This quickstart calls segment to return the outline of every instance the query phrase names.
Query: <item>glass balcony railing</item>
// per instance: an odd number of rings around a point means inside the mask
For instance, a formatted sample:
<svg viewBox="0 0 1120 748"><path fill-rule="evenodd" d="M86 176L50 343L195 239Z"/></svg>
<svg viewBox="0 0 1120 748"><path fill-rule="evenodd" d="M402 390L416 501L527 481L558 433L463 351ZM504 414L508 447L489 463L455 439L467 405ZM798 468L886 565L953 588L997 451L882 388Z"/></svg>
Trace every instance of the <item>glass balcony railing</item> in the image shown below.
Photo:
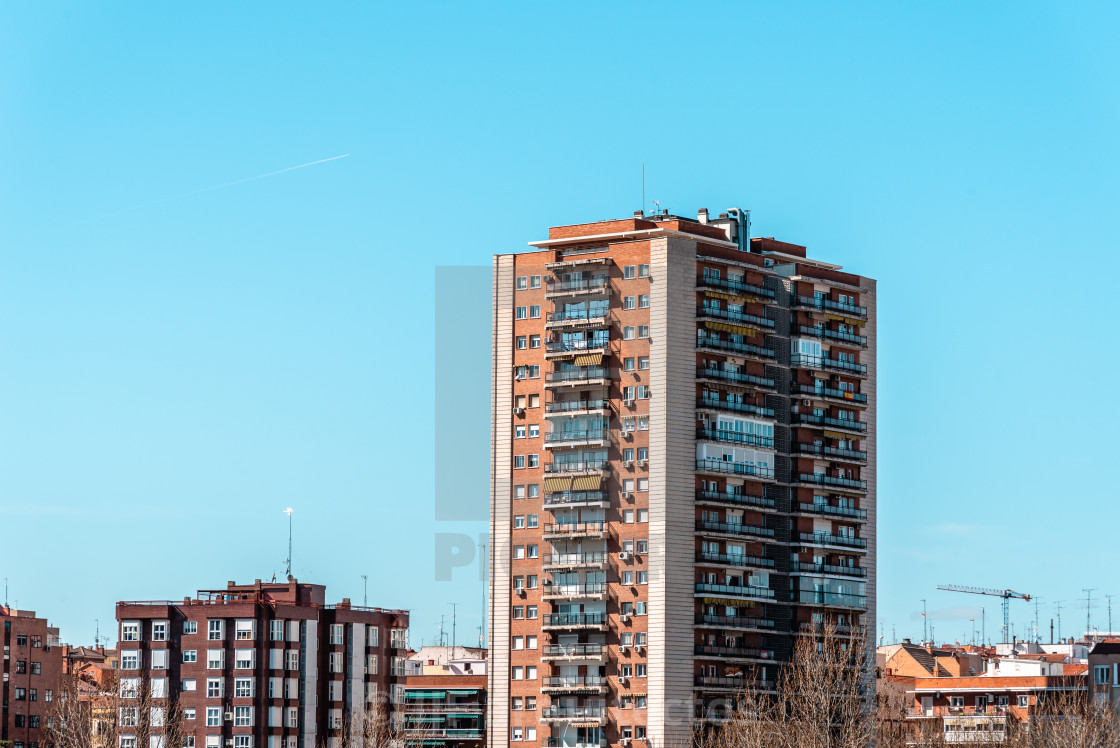
<svg viewBox="0 0 1120 748"><path fill-rule="evenodd" d="M562 628L593 627L607 626L607 617L605 613L550 613L543 616L543 626Z"/></svg>
<svg viewBox="0 0 1120 748"><path fill-rule="evenodd" d="M546 645L542 651L542 657L557 658L563 657L574 658L586 657L596 659L605 655L607 645L600 643L578 643L574 644Z"/></svg>
<svg viewBox="0 0 1120 748"><path fill-rule="evenodd" d="M799 536L800 542L812 544L836 546L856 548L866 548L867 542L865 538L838 536L830 533L818 532L800 532Z"/></svg>
<svg viewBox="0 0 1120 748"><path fill-rule="evenodd" d="M795 393L821 397L828 397L846 400L862 404L867 402L867 396L862 393L825 387L818 387L813 385L797 384Z"/></svg>
<svg viewBox="0 0 1120 748"><path fill-rule="evenodd" d="M867 596L810 590L799 590L798 601L803 604L818 605L826 605L851 608L867 608Z"/></svg>
<svg viewBox="0 0 1120 748"><path fill-rule="evenodd" d="M697 433L697 438L707 440L744 445L759 446L773 449L773 438L754 434L722 429L698 428Z"/></svg>
<svg viewBox="0 0 1120 748"><path fill-rule="evenodd" d="M774 388L775 383L773 379L711 367L699 367L697 371L697 377L713 379L729 382L766 388Z"/></svg>
<svg viewBox="0 0 1120 748"><path fill-rule="evenodd" d="M841 371L856 376L865 376L867 372L867 366L853 361L843 360L822 355L816 355L795 353L790 356L791 366L795 367Z"/></svg>
<svg viewBox="0 0 1120 748"><path fill-rule="evenodd" d="M820 473L798 473L798 482L804 483L865 491L867 488L867 481L829 475Z"/></svg>
<svg viewBox="0 0 1120 748"><path fill-rule="evenodd" d="M773 469L769 465L727 461L713 458L697 458L697 471L712 472L751 476L762 478L773 478Z"/></svg>
<svg viewBox="0 0 1120 748"><path fill-rule="evenodd" d="M773 620L755 617L743 616L727 616L701 613L696 615L695 622L702 625L721 626L730 626L746 628L758 628L771 629L775 628L775 621Z"/></svg>
<svg viewBox="0 0 1120 748"><path fill-rule="evenodd" d="M609 554L600 552L601 553L556 553L545 555L543 560L546 565L555 566L565 566L598 565L605 564L609 557Z"/></svg>
<svg viewBox="0 0 1120 748"><path fill-rule="evenodd" d="M771 538L775 537L775 532L772 528L761 527L749 524L721 522L701 519L696 521L696 530L739 535L749 535L759 537Z"/></svg>
<svg viewBox="0 0 1120 748"><path fill-rule="evenodd" d="M745 567L754 567L775 568L775 560L767 558L740 554L731 554L696 551L696 561Z"/></svg>
<svg viewBox="0 0 1120 748"><path fill-rule="evenodd" d="M545 379L546 383L571 383L576 384L596 380L609 379L610 375L610 370L604 367L582 367L584 368L563 371L547 372Z"/></svg>
<svg viewBox="0 0 1120 748"><path fill-rule="evenodd" d="M563 414L575 412L599 410L605 409L610 407L610 401L606 399L556 401L545 403L545 411L549 414Z"/></svg>
<svg viewBox="0 0 1120 748"><path fill-rule="evenodd" d="M609 440L609 430L605 427L585 430L567 430L556 432L552 432L545 434L545 444L567 443L576 444L584 444Z"/></svg>
<svg viewBox="0 0 1120 748"><path fill-rule="evenodd" d="M738 312L723 308L717 308L709 306L699 306L697 309L697 315L715 318L732 322L738 322L771 329L775 327L775 321L770 319L742 312Z"/></svg>
<svg viewBox="0 0 1120 748"><path fill-rule="evenodd" d="M824 503L815 503L799 503L799 511L806 513L815 513L824 515L842 517L856 519L865 519L867 515L866 510L850 507L835 506Z"/></svg>
<svg viewBox="0 0 1120 748"><path fill-rule="evenodd" d="M545 508L575 504L607 502L609 499L603 491L580 491L576 492L555 492L546 494L543 504Z"/></svg>
<svg viewBox="0 0 1120 748"><path fill-rule="evenodd" d="M703 583L696 583L696 592L731 596L748 597L775 598L775 594L774 590L767 588L742 585L727 585Z"/></svg>
<svg viewBox="0 0 1120 748"><path fill-rule="evenodd" d="M868 424L851 419L842 419L808 413L795 413L790 416L794 424L821 426L861 432L866 432Z"/></svg>
<svg viewBox="0 0 1120 748"><path fill-rule="evenodd" d="M592 521L588 522L560 523L552 523L544 524L542 528L543 533L560 535L591 534L603 533L606 529L606 525L605 521Z"/></svg>
<svg viewBox="0 0 1120 748"><path fill-rule="evenodd" d="M770 408L747 403L735 402L705 395L697 398L697 407L704 408L709 408L733 412L759 416L765 418L775 418L775 410Z"/></svg>
<svg viewBox="0 0 1120 748"><path fill-rule="evenodd" d="M589 689L600 689L605 688L607 684L607 680L605 676L597 676L590 675L586 676L545 676L542 680L542 687L548 689L568 689L572 690Z"/></svg>
<svg viewBox="0 0 1120 748"><path fill-rule="evenodd" d="M543 594L547 596L574 597L596 596L605 595L607 588L606 583L585 583L583 584L575 584L545 585L543 588Z"/></svg>
<svg viewBox="0 0 1120 748"><path fill-rule="evenodd" d="M867 452L865 451L834 447L819 444L805 443L799 443L797 446L800 453L831 457L843 460L866 461L867 457Z"/></svg>
<svg viewBox="0 0 1120 748"><path fill-rule="evenodd" d="M605 351L609 346L609 340L605 339L597 340L580 340L553 342L546 343L546 352L551 353L577 353L584 352Z"/></svg>
<svg viewBox="0 0 1120 748"><path fill-rule="evenodd" d="M709 336L697 336L697 346L712 349L772 359L776 356L775 350L735 341L722 339Z"/></svg>
<svg viewBox="0 0 1120 748"><path fill-rule="evenodd" d="M740 281L733 281L729 279L706 276L700 275L697 279L698 285L723 289L736 292L756 295L768 299L773 299L777 297L775 291L756 285Z"/></svg>
<svg viewBox="0 0 1120 748"><path fill-rule="evenodd" d="M795 333L844 342L866 347L868 343L866 336L814 326L798 325Z"/></svg>
<svg viewBox="0 0 1120 748"><path fill-rule="evenodd" d="M828 574L858 577L866 577L866 569L859 567L844 566L821 563L795 561L791 561L791 572L809 573L816 574Z"/></svg>
<svg viewBox="0 0 1120 748"><path fill-rule="evenodd" d="M764 509L772 509L776 507L775 499L745 494L711 491L697 491L697 500L706 500L737 504L738 505L758 507Z"/></svg>
<svg viewBox="0 0 1120 748"><path fill-rule="evenodd" d="M541 712L542 719L604 719L606 716L606 707L600 706L564 706L552 705L544 708Z"/></svg>
<svg viewBox="0 0 1120 748"><path fill-rule="evenodd" d="M793 306L801 308L810 308L834 311L857 316L866 316L868 308L848 303L843 303L822 297L814 297L798 296L793 299Z"/></svg>
<svg viewBox="0 0 1120 748"><path fill-rule="evenodd" d="M546 293L554 293L578 292L583 291L588 292L606 290L610 279L606 276L596 276L598 277L575 279L559 279L551 278L546 280Z"/></svg>
<svg viewBox="0 0 1120 748"><path fill-rule="evenodd" d="M546 322L552 323L569 322L606 323L609 318L609 309L602 309L580 310L563 310L551 312L546 314Z"/></svg>
<svg viewBox="0 0 1120 748"><path fill-rule="evenodd" d="M607 470L608 462L605 460L595 460L593 461L574 461L560 462L554 461L545 465L545 473L576 473Z"/></svg>
<svg viewBox="0 0 1120 748"><path fill-rule="evenodd" d="M769 659L773 659L775 655L773 650L745 647L728 647L712 645L695 645L694 655L707 657L730 658Z"/></svg>

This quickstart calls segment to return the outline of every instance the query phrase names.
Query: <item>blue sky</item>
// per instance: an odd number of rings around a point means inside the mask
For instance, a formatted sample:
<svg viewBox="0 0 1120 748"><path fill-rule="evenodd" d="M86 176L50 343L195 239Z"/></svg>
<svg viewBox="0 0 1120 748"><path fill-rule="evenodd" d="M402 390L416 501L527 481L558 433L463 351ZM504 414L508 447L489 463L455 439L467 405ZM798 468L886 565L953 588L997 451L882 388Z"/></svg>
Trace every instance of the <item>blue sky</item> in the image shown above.
<svg viewBox="0 0 1120 748"><path fill-rule="evenodd" d="M437 520L434 508L436 267L487 265L491 253L518 250L552 225L628 215L639 207L644 159L647 197L676 212L751 208L755 233L809 245L811 253L880 280L880 611L886 634L920 636L923 597L939 639L964 637L980 603L987 605L990 636L1000 601L935 591L938 582L1011 587L1041 596L1044 621L1063 602L1063 632L1084 618L1083 587L1110 594L1117 554L1103 529L1120 520L1106 468L1115 464L1109 373L1116 367L1113 279L1119 269L1113 215L1118 193L1118 9L1106 3L375 4L165 5L40 2L0 7L0 457L0 565L14 603L49 614L71 641L89 641L120 599L178 598L196 589L283 572L287 505L296 508L296 573L358 601L369 574L371 603L414 610L414 641L430 641L457 600L460 641L477 639L481 590L475 568L435 583L435 533L482 533L484 522ZM343 154L343 159L217 189L208 188ZM485 311L487 299L452 297L466 315ZM1018 633L1034 613L1013 604ZM464 502L486 489L464 480Z"/></svg>

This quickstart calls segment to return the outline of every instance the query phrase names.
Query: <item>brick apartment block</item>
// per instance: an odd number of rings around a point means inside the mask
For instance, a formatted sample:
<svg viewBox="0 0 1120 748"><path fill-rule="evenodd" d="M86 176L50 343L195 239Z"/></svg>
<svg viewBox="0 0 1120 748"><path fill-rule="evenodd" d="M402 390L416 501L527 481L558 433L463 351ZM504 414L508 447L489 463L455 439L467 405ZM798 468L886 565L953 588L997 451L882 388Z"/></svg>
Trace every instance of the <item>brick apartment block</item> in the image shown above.
<svg viewBox="0 0 1120 748"><path fill-rule="evenodd" d="M49 626L46 619L36 617L35 612L0 606L0 621L3 627L3 660L0 665L2 700L2 713L0 717L0 741L10 741L14 748L46 748L49 739L47 729L54 698L61 682L63 668L61 647L58 638L58 629Z"/></svg>

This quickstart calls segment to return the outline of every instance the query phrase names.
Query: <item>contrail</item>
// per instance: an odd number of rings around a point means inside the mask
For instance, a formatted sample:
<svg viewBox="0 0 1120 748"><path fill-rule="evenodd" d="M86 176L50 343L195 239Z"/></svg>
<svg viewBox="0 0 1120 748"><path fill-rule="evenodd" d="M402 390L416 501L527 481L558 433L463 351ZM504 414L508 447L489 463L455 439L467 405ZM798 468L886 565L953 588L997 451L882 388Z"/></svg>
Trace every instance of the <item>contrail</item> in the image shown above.
<svg viewBox="0 0 1120 748"><path fill-rule="evenodd" d="M204 188L164 198L113 212L107 215L113 215L195 195L225 188L257 180L304 168L348 157L352 154L347 153L294 166L214 186Z"/></svg>

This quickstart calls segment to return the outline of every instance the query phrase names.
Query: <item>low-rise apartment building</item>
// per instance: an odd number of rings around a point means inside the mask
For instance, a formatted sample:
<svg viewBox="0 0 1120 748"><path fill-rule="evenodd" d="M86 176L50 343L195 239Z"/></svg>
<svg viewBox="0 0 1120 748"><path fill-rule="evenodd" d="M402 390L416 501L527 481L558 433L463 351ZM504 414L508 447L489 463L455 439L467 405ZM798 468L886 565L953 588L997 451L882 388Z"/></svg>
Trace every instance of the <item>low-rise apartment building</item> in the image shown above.
<svg viewBox="0 0 1120 748"><path fill-rule="evenodd" d="M1120 639L1106 639L1095 644L1088 656L1088 687L1095 702L1108 704L1114 709L1120 708Z"/></svg>
<svg viewBox="0 0 1120 748"><path fill-rule="evenodd" d="M0 663L2 710L0 714L0 741L9 741L13 748L38 748L48 743L48 720L54 697L62 676L62 655L57 629L50 626L47 620L36 616L35 612L0 605L0 622L3 628L4 657Z"/></svg>
<svg viewBox="0 0 1120 748"><path fill-rule="evenodd" d="M420 746L436 746L440 748L482 748L486 743L487 649L450 646L427 646L410 655L406 663L406 675L395 708L401 733L398 737L409 748Z"/></svg>
<svg viewBox="0 0 1120 748"><path fill-rule="evenodd" d="M119 748L142 748L130 726L147 723L158 734L168 706L175 703L182 716L181 729L190 746L213 748L311 748L337 744L347 726L385 707L393 686L403 678L407 644L408 611L352 606L347 598L334 605L326 604L325 586L290 581L279 583L228 584L225 589L199 591L195 599L118 602L121 716ZM150 720L138 711L143 707L152 709Z"/></svg>

